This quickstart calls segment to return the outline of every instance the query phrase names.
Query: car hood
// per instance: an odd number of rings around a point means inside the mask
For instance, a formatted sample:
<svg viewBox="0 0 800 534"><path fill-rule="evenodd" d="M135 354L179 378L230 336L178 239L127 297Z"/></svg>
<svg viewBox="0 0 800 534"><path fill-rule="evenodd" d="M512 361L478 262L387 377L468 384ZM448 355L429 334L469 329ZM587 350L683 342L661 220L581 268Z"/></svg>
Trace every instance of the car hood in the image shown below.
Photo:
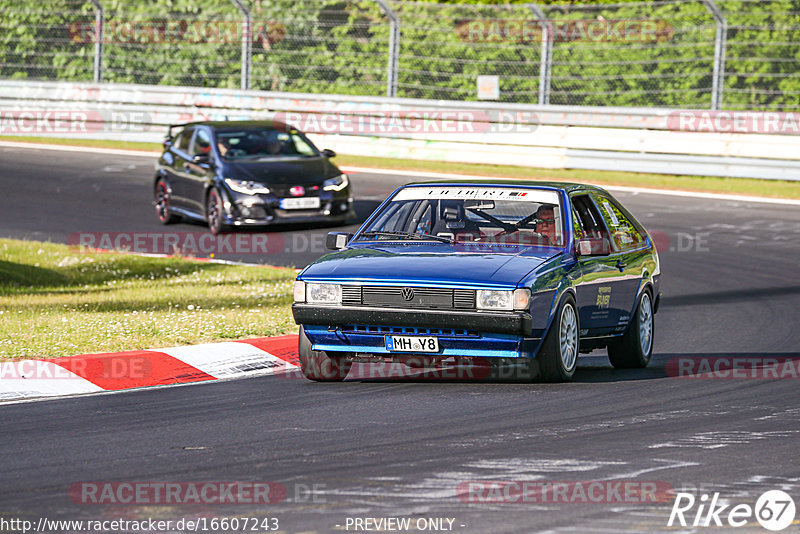
<svg viewBox="0 0 800 534"><path fill-rule="evenodd" d="M301 278L308 281L319 280L343 282L350 281L406 284L421 283L461 286L478 286L515 287L526 275L549 259L561 253L558 249L544 247L540 248L527 246L487 246L436 244L429 245L407 244L393 244L351 248L324 256L312 264L302 273Z"/></svg>
<svg viewBox="0 0 800 534"><path fill-rule="evenodd" d="M252 180L270 184L315 184L327 179L341 174L340 170L325 157L282 157L253 161L244 161L226 162L225 167L226 177Z"/></svg>

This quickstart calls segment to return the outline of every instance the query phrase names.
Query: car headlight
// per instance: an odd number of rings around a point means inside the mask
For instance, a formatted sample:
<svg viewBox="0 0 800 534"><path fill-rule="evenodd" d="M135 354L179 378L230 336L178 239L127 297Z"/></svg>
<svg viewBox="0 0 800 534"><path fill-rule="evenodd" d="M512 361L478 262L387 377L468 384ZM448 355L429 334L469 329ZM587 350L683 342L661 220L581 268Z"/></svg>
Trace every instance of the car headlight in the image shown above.
<svg viewBox="0 0 800 534"><path fill-rule="evenodd" d="M476 293L476 304L478 309L497 310L503 310L507 311L528 309L530 301L530 290L524 288L511 291L507 290L478 290Z"/></svg>
<svg viewBox="0 0 800 534"><path fill-rule="evenodd" d="M259 182L226 178L225 181L228 186L233 190L237 192L250 195L261 194L270 194L270 189L263 184Z"/></svg>
<svg viewBox="0 0 800 534"><path fill-rule="evenodd" d="M337 304L341 303L341 286L337 284L311 283L306 283L306 300L308 303L323 304Z"/></svg>
<svg viewBox="0 0 800 534"><path fill-rule="evenodd" d="M323 183L323 189L330 191L341 191L349 185L349 181L346 174L341 174L339 176L325 180Z"/></svg>

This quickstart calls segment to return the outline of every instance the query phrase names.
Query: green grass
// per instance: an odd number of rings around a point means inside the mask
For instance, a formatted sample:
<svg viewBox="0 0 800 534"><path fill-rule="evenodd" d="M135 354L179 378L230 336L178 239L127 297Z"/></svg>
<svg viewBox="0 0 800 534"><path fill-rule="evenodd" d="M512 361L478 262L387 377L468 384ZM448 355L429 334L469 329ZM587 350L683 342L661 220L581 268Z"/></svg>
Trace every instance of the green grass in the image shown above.
<svg viewBox="0 0 800 534"><path fill-rule="evenodd" d="M66 245L6 239L0 239L0 358L53 357L87 353L142 349L276 335L297 332L289 310L295 270L253 266L237 266L200 262L179 258L155 258L113 253L84 253Z"/></svg>
<svg viewBox="0 0 800 534"><path fill-rule="evenodd" d="M600 185L616 185L664 189L795 199L800 199L800 181L790 181L687 176L609 171L543 169L505 165L468 164L402 159L340 155L335 159L338 166L371 167L403 171L419 171L452 173L541 180L551 179L589 183ZM152 151L157 152L162 146L157 143L150 143L115 141L1 136L0 140L82 146Z"/></svg>

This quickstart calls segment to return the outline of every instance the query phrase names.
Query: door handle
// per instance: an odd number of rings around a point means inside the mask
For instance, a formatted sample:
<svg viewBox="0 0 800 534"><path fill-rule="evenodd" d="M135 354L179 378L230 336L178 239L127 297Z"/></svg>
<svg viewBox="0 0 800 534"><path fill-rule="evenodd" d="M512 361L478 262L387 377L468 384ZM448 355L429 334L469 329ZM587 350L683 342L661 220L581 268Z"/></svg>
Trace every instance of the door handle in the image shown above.
<svg viewBox="0 0 800 534"><path fill-rule="evenodd" d="M616 265L616 266L621 272L627 267L627 263L623 263L622 260L618 259Z"/></svg>

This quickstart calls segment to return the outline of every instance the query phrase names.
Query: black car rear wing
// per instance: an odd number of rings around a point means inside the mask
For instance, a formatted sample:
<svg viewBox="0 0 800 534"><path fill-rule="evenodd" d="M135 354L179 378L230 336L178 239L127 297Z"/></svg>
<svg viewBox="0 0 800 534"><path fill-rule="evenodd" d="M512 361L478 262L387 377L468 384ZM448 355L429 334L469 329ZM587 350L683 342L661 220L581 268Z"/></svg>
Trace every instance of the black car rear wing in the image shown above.
<svg viewBox="0 0 800 534"><path fill-rule="evenodd" d="M193 123L181 123L179 124L169 124L167 134L165 139L164 142L171 142L174 138L173 134L173 130L174 128L185 127Z"/></svg>

